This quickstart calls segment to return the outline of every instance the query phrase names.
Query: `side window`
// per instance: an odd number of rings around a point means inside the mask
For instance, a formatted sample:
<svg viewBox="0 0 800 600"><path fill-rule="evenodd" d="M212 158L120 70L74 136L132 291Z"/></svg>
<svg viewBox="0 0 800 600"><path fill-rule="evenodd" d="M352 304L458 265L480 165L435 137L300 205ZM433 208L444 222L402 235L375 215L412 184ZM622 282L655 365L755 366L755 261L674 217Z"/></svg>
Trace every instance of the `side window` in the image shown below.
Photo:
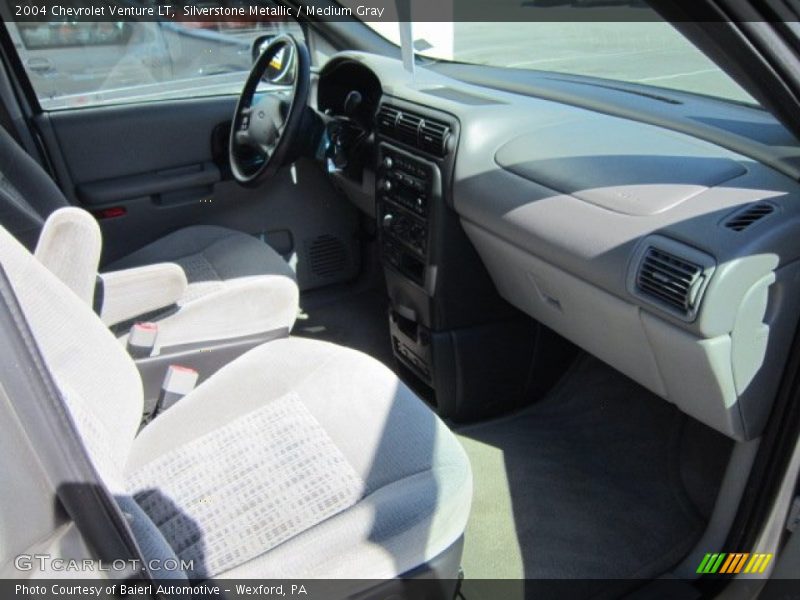
<svg viewBox="0 0 800 600"><path fill-rule="evenodd" d="M170 98L183 98L238 93L252 64L251 48L255 38L288 32L302 39L303 33L298 23L284 17L219 21L216 17L199 21L197 16L185 16L184 7L223 7L236 5L235 0L199 1L193 2L171 3L174 18L158 21L123 21L89 22L85 21L27 22L6 20L6 25L43 110L56 110L86 106L149 101Z"/></svg>

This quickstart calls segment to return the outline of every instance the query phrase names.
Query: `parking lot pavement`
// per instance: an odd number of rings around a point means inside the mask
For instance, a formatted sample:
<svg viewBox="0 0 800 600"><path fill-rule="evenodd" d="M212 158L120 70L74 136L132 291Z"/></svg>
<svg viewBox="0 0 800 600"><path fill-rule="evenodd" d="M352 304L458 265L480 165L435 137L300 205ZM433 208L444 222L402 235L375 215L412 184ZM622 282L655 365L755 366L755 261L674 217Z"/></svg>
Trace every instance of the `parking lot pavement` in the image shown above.
<svg viewBox="0 0 800 600"><path fill-rule="evenodd" d="M453 58L459 61L562 72L635 82L723 97L748 102L753 99L668 24L661 22L585 22L548 22L496 23L460 22L454 24L454 39Z"/></svg>

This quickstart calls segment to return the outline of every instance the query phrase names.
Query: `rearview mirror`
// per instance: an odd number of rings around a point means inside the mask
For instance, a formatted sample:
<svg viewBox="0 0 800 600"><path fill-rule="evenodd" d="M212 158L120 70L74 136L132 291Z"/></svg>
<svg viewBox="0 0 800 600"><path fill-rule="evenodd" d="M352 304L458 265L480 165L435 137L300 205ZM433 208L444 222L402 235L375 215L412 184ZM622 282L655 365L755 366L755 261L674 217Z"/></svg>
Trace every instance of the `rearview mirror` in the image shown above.
<svg viewBox="0 0 800 600"><path fill-rule="evenodd" d="M267 66L262 79L265 83L269 83L275 85L292 85L294 77L294 64L295 60L294 49L290 44L284 44L272 50L273 56ZM273 35L263 35L254 40L252 48L252 54L254 63L277 36Z"/></svg>
<svg viewBox="0 0 800 600"><path fill-rule="evenodd" d="M251 50L251 54L253 63L254 63L260 55L266 48L269 44L276 36L272 34L257 36L253 41Z"/></svg>

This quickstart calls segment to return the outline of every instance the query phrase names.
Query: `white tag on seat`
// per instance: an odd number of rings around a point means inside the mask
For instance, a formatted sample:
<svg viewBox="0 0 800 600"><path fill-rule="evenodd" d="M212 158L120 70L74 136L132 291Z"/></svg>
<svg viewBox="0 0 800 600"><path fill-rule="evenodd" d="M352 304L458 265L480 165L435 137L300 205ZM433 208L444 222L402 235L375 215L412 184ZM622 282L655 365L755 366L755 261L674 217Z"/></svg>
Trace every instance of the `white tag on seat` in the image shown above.
<svg viewBox="0 0 800 600"><path fill-rule="evenodd" d="M158 334L158 324L149 322L140 322L134 324L129 333L127 345L128 350L132 357L139 358L150 356L155 345Z"/></svg>
<svg viewBox="0 0 800 600"><path fill-rule="evenodd" d="M188 367L177 365L170 365L167 370L162 387L156 410L156 415L171 407L175 403L194 389L197 383L200 374L195 370Z"/></svg>

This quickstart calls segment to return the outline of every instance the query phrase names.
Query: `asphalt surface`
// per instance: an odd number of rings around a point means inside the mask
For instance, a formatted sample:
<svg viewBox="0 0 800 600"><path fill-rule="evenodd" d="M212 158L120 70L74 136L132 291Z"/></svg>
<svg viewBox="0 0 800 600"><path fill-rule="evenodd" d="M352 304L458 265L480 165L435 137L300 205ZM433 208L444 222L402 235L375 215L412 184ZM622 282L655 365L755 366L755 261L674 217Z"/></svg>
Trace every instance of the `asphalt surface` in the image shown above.
<svg viewBox="0 0 800 600"><path fill-rule="evenodd" d="M563 22L477 23L455 23L453 58L459 61L510 67L535 69L608 78L700 93L743 101L753 101L742 89L668 24L661 22L610 23L606 22Z"/></svg>

